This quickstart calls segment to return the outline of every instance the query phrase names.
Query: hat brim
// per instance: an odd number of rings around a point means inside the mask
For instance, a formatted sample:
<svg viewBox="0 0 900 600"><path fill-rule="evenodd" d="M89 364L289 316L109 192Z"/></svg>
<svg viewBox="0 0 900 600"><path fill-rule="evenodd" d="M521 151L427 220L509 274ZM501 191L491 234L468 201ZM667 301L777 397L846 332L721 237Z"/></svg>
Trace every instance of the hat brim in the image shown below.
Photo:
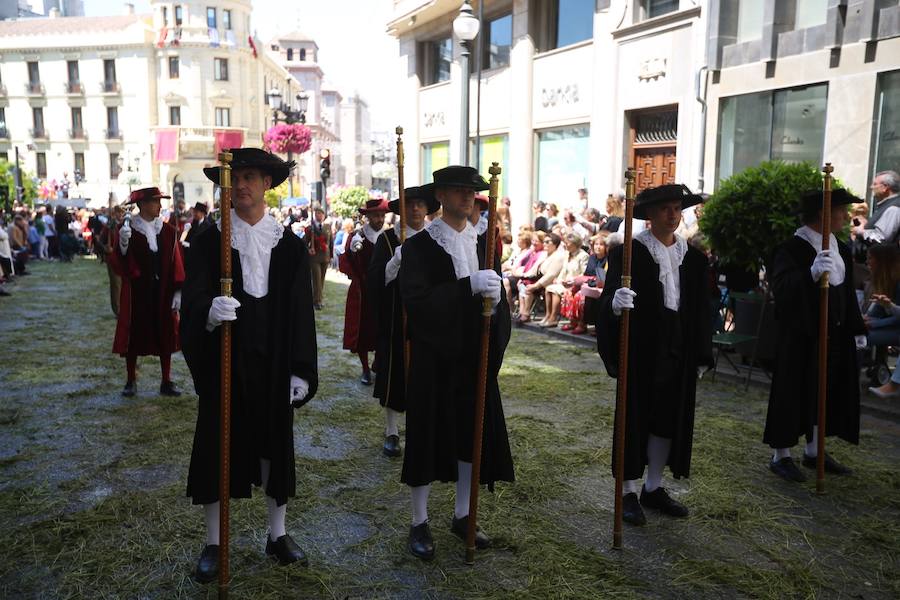
<svg viewBox="0 0 900 600"><path fill-rule="evenodd" d="M795 212L800 216L804 213L813 212L822 208L824 191L820 190L811 190L802 195L798 206ZM864 200L855 196L843 188L836 188L832 190L832 207L843 206L864 202Z"/></svg>
<svg viewBox="0 0 900 600"><path fill-rule="evenodd" d="M475 191L485 191L490 189L490 185L486 182L482 183L466 182L443 182L439 183L435 183L434 186L435 190L441 188L458 188L471 189Z"/></svg>
<svg viewBox="0 0 900 600"><path fill-rule="evenodd" d="M646 220L648 217L646 211L648 207L659 204L677 200L681 200L682 205L681 210L703 203L703 198L697 194L690 194L676 197L662 198L639 204L635 204L633 211L633 217L639 219Z"/></svg>
<svg viewBox="0 0 900 600"><path fill-rule="evenodd" d="M434 188L433 184L425 184L419 188L420 190L419 194L407 196L407 200L420 200L426 203L427 211L427 215L435 214L440 208L440 204L435 197L433 193ZM388 204L389 211L396 214L400 215L399 198L391 201Z"/></svg>
<svg viewBox="0 0 900 600"><path fill-rule="evenodd" d="M377 206L379 207L367 208L363 207L359 207L358 210L359 214L364 215L379 213L384 214L390 211L387 206Z"/></svg>
<svg viewBox="0 0 900 600"><path fill-rule="evenodd" d="M134 200L129 199L122 203L122 205L135 204L140 203L138 202L148 200L171 199L173 196L160 194L160 195L149 196Z"/></svg>
<svg viewBox="0 0 900 600"><path fill-rule="evenodd" d="M273 189L285 181L288 177L290 173L291 164L283 166L263 165L245 165L233 166L232 170L252 168L257 169L262 172L271 177L271 183L269 189ZM220 185L219 180L219 175L220 167L204 167L203 171L206 177L216 185Z"/></svg>

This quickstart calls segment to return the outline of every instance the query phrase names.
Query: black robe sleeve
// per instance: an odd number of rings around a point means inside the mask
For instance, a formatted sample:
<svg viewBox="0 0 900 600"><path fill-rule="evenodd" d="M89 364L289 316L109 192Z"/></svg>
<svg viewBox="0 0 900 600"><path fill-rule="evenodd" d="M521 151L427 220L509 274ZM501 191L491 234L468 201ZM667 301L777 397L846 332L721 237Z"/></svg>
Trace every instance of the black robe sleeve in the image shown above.
<svg viewBox="0 0 900 600"><path fill-rule="evenodd" d="M393 255L387 232L383 232L377 238L373 255L368 267L366 280L369 296L377 300L369 304L386 318L389 313L385 311L385 307L383 303L383 298L387 295L384 290L385 284L385 267ZM383 329L379 320L379 330Z"/></svg>
<svg viewBox="0 0 900 600"><path fill-rule="evenodd" d="M317 347L309 256L304 244L296 243L294 255L296 272L290 295L293 329L291 339L291 357L290 364L291 374L306 380L309 385L308 393L304 399L293 405L297 407L307 403L314 397L318 386L317 363Z"/></svg>
<svg viewBox="0 0 900 600"><path fill-rule="evenodd" d="M615 292L621 285L622 262L623 246L620 245L612 249L609 255L605 284L599 300L596 320L597 348L609 376L616 379L618 372L620 317L615 315L612 310L612 302Z"/></svg>
<svg viewBox="0 0 900 600"><path fill-rule="evenodd" d="M800 264L790 246L795 245L792 240L776 248L771 278L773 294L775 300L776 312L784 317L791 316L783 321L787 328L795 330L803 336L814 337L818 330L818 311L809 310L811 306L818 306L814 295L818 286L813 280L809 268Z"/></svg>
<svg viewBox="0 0 900 600"><path fill-rule="evenodd" d="M217 328L210 332L206 328L208 314L214 297L220 295L218 285L218 268L214 261L219 248L220 235L217 228L209 228L194 237L191 254L192 260L188 262L185 282L182 287L182 300L180 328L183 354L188 365L192 372L202 372L211 352L218 356L218 339L220 334ZM206 378L195 378L195 387L202 386ZM196 389L198 394L212 393L212 390Z"/></svg>

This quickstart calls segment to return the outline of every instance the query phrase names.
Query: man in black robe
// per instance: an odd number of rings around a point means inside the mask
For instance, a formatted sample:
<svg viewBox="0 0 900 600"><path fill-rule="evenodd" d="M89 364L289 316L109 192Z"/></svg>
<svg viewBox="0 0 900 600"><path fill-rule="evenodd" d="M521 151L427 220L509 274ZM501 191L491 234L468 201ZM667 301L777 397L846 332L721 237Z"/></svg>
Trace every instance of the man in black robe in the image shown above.
<svg viewBox="0 0 900 600"><path fill-rule="evenodd" d="M477 236L468 219L474 205L474 192L490 187L474 168L452 165L433 173L435 194L443 209L442 217L434 220L423 232L409 238L401 248L400 293L407 315L410 356L407 390L406 446L401 481L411 487L413 514L408 543L410 552L425 561L434 557L434 542L428 523L427 502L432 481L456 481L456 501L450 531L465 540L471 481L474 420L483 300L490 297L495 307L491 324L480 482L492 488L495 481L514 481L513 467L497 378L510 333L510 313L501 291L500 258L495 256L493 268L485 268L485 236ZM476 547L489 547L490 539L478 529Z"/></svg>
<svg viewBox="0 0 900 600"><path fill-rule="evenodd" d="M709 264L706 256L675 234L684 209L702 200L682 185L671 184L645 190L635 199L634 218L650 220L650 228L635 233L632 245L632 284L630 289L621 287L623 245L610 251L609 266L597 316L598 350L611 377L618 377L620 316L623 309L631 308L626 408L623 521L641 526L647 521L641 506L655 509L674 517L686 517L689 509L669 496L662 484L663 469L667 464L675 478L689 477L695 407L697 371L700 365L712 366L711 323L707 290ZM638 482L647 467L647 475L638 501Z"/></svg>
<svg viewBox="0 0 900 600"><path fill-rule="evenodd" d="M264 192L284 181L293 165L257 148L233 149L233 203L232 216L233 297L220 296L220 228L212 226L194 238L182 302L182 346L200 400L187 488L194 504L204 504L208 539L198 563L194 577L205 583L216 578L218 569L220 393L221 322L234 320L232 351L231 498L250 498L252 485L260 485L265 490L269 530L265 552L283 564L299 561L306 565L306 556L284 529L287 498L295 496L295 477L292 406L299 406L312 399L317 387L316 340L308 253L304 242L266 213ZM219 168L203 169L208 178L218 184Z"/></svg>
<svg viewBox="0 0 900 600"><path fill-rule="evenodd" d="M777 332L777 352L763 441L775 450L769 466L774 473L790 481L802 482L807 479L791 458L791 448L798 443L800 435L806 435L806 445L802 461L803 465L815 469L817 456L818 374L818 340L820 305L819 280L826 271L829 275L826 424L825 436L837 436L853 444L858 444L860 416L858 346L865 345L865 327L857 302L853 283L852 256L848 246L831 235L829 251L822 251L822 190L814 190L802 196L800 210L803 223L794 236L776 249L771 276ZM831 231L842 231L848 220L846 205L860 201L842 189L832 191ZM850 470L825 454L825 468L827 473L848 474Z"/></svg>
<svg viewBox="0 0 900 600"><path fill-rule="evenodd" d="M402 307L397 280L401 262L400 245L400 224L399 219L393 227L382 232L377 239L373 256L369 265L367 281L370 297L374 298L378 324L374 368L376 374L374 395L385 410L385 436L382 451L388 458L402 455L399 440L399 417L406 409L405 391L406 383ZM425 229L425 217L436 212L441 206L434 197L433 185L427 184L420 187L405 188L405 204L406 240ZM395 199L388 205L389 211L399 215L399 199Z"/></svg>

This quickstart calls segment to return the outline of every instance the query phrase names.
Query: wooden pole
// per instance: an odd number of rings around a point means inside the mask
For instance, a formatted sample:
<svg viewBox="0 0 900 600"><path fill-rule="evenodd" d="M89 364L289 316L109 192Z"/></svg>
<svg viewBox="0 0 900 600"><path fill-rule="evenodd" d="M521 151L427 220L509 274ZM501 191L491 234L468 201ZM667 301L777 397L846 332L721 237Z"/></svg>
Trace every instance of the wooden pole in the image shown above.
<svg viewBox="0 0 900 600"><path fill-rule="evenodd" d="M623 497L627 391L628 375L630 309L624 308L621 313L620 322L615 428L615 471L613 549L622 549L623 527ZM625 222L621 288L631 288L632 228L633 209L635 196L635 171L630 166L626 172Z"/></svg>
<svg viewBox="0 0 900 600"><path fill-rule="evenodd" d="M478 500L480 485L480 473L484 424L484 416L487 385L491 319L493 311L493 304L491 298L484 298L483 303L480 357L477 383L473 435L472 465L468 522L467 527L465 564L470 565L474 564ZM499 184L498 175L502 172L497 162L493 162L489 170L491 176L490 181L488 220L486 235L485 258L484 269L493 269L496 244L496 208Z"/></svg>
<svg viewBox="0 0 900 600"><path fill-rule="evenodd" d="M402 139L403 129L401 126L397 126L395 130L397 137L396 145L397 151L398 177L398 185L399 189L398 200L400 215L400 242L401 246L405 242L406 236L406 204L404 174L405 162L404 148ZM409 342L407 336L407 315L405 307L402 307L403 348L404 376L408 379L409 361L410 352L409 349Z"/></svg>
<svg viewBox="0 0 900 600"><path fill-rule="evenodd" d="M819 314L818 365L818 404L817 411L818 415L817 430L817 467L816 490L818 494L825 494L825 472L824 468L825 452L825 439L827 396L828 318L829 305L828 301L829 283L829 274L826 270L822 275L819 281L820 291ZM832 187L833 179L831 174L834 170L831 163L826 163L822 170L824 172L822 218L822 251L829 250L830 243L831 207Z"/></svg>
<svg viewBox="0 0 900 600"><path fill-rule="evenodd" d="M230 320L221 323L221 366L220 445L220 477L219 482L220 524L219 576L218 580L220 600L228 597L229 575L229 531L230 463L231 397L231 352L232 330ZM226 151L219 154L220 170L221 256L221 267L220 292L222 296L231 297L232 293L231 213L231 166L232 154Z"/></svg>

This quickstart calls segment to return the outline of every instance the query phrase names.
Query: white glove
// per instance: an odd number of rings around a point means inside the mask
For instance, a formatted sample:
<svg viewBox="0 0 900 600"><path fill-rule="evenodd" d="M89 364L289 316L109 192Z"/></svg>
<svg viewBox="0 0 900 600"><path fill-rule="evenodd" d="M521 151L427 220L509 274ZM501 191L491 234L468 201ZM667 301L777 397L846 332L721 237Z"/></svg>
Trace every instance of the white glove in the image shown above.
<svg viewBox="0 0 900 600"><path fill-rule="evenodd" d="M863 349L867 347L867 335L856 335L855 338L856 349Z"/></svg>
<svg viewBox="0 0 900 600"><path fill-rule="evenodd" d="M305 380L299 377L292 375L290 385L290 397L289 401L291 404L302 401L307 396L309 388L309 383Z"/></svg>
<svg viewBox="0 0 900 600"><path fill-rule="evenodd" d="M823 273L828 272L830 273L830 277L834 277L836 271L835 260L831 255L831 250L824 250L819 252L810 268L811 275L814 281L819 281L821 278Z"/></svg>
<svg viewBox="0 0 900 600"><path fill-rule="evenodd" d="M176 290L173 295L171 307L172 311L180 311L181 305L181 300L182 294L181 290Z"/></svg>
<svg viewBox="0 0 900 600"><path fill-rule="evenodd" d="M499 302L499 296L502 285L502 279L493 269L484 269L475 273L470 276L470 283L473 295L480 294L484 297L488 298L492 298L496 297Z"/></svg>
<svg viewBox="0 0 900 600"><path fill-rule="evenodd" d="M357 233L352 240L350 247L350 251L354 253L358 252L363 246L363 242L361 236Z"/></svg>
<svg viewBox="0 0 900 600"><path fill-rule="evenodd" d="M615 291L612 303L612 308L614 315L619 316L623 309L634 309L634 299L637 293L629 288L619 288Z"/></svg>
<svg viewBox="0 0 900 600"><path fill-rule="evenodd" d="M213 299L208 315L207 324L207 330L210 331L221 324L224 321L233 321L237 319L236 310L240 306L240 302L233 297L219 296Z"/></svg>
<svg viewBox="0 0 900 600"><path fill-rule="evenodd" d="M393 281L397 277L401 264L401 246L399 246L395 249L395 253L387 263L385 267L385 285L387 285Z"/></svg>
<svg viewBox="0 0 900 600"><path fill-rule="evenodd" d="M119 246L122 253L125 254L127 251L132 233L132 229L131 228L128 219L123 224L119 231Z"/></svg>

